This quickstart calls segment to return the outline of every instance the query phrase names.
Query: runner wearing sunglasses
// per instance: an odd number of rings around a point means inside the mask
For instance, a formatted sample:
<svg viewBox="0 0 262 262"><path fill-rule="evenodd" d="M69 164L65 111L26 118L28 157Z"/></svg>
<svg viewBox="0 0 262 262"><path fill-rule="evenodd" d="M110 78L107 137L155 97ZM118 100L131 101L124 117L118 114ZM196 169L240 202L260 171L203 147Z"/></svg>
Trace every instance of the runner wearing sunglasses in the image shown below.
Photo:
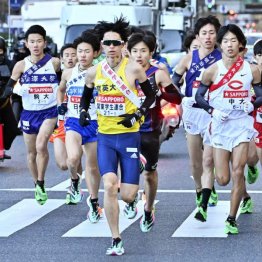
<svg viewBox="0 0 262 262"><path fill-rule="evenodd" d="M136 213L136 204L138 201L139 177L139 162L140 140L139 128L145 114L155 99L155 91L152 87L144 71L143 67L135 62L130 61L122 56L122 48L129 35L128 28L129 24L122 16L113 23L102 21L98 25L99 34L103 36L101 44L107 58L97 65L87 70L84 90L81 101L82 110L80 116L80 124L84 126L90 124L89 107L93 92L97 92L96 102L96 106L98 117L98 162L100 173L103 179L105 192L104 195L104 208L113 238L111 247L107 249L106 255L120 255L124 254L124 249L119 230L119 224L118 185L117 170L119 162L121 169L121 188L120 193L123 200L128 203L125 207L124 213L129 218L135 217ZM145 95L145 99L141 106L137 93L136 81L138 81Z"/></svg>

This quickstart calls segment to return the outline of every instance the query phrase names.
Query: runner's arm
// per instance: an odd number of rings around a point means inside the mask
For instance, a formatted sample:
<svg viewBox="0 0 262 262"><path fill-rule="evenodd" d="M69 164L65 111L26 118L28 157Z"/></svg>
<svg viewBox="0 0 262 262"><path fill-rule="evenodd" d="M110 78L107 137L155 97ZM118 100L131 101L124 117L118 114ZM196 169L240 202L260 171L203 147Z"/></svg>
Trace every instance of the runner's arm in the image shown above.
<svg viewBox="0 0 262 262"><path fill-rule="evenodd" d="M141 65L141 67L136 67L136 78L139 82L139 84L143 92L146 97L141 106L138 110L138 112L137 112L140 118L140 113L141 115L145 115L145 114L149 108L154 102L155 100L155 96L158 90L157 90L151 85L149 80L148 80L144 70Z"/></svg>
<svg viewBox="0 0 262 262"><path fill-rule="evenodd" d="M256 97L256 98L253 104L254 108L257 108L261 106L262 104L262 88L261 77L261 73L259 69L256 65L251 65L251 67L253 78L253 84L252 82L253 87Z"/></svg>
<svg viewBox="0 0 262 262"><path fill-rule="evenodd" d="M24 62L23 60L16 63L13 69L12 74L6 85L5 85L3 93L1 97L2 99L6 99L7 98L13 94L13 90L15 85L20 77L24 70Z"/></svg>
<svg viewBox="0 0 262 262"><path fill-rule="evenodd" d="M211 106L209 104L205 99L205 95L209 88L211 84L212 75L211 77L210 75L210 71L206 70L203 75L200 85L198 88L195 98L196 101L199 106L210 114L212 114L214 108Z"/></svg>
<svg viewBox="0 0 262 262"><path fill-rule="evenodd" d="M59 86L58 90L57 91L57 104L60 105L63 103L65 95L66 89L66 85L67 81L66 80L67 74L70 72L66 69L65 69L62 74L61 80Z"/></svg>
<svg viewBox="0 0 262 262"><path fill-rule="evenodd" d="M172 79L174 84L179 87L181 86L180 82L184 74L187 70L188 69L187 66L190 59L191 61L191 56L189 55L185 55L180 61L175 68L174 75L173 73Z"/></svg>
<svg viewBox="0 0 262 262"><path fill-rule="evenodd" d="M85 84L84 88L80 102L80 110L83 111L88 111L93 95L94 86L94 82L96 71L96 65L95 67L91 67L89 70L88 68L85 79Z"/></svg>
<svg viewBox="0 0 262 262"><path fill-rule="evenodd" d="M178 89L172 82L169 76L166 72L162 70L158 70L156 73L156 77L157 85L160 87L158 93L157 91L157 95L162 96L160 97L168 102L175 104L180 104L181 102L181 94Z"/></svg>
<svg viewBox="0 0 262 262"><path fill-rule="evenodd" d="M260 83L256 83L258 84L253 84L253 87L255 92L256 98L254 102L253 103L254 108L260 108L258 107L262 106L262 84Z"/></svg>

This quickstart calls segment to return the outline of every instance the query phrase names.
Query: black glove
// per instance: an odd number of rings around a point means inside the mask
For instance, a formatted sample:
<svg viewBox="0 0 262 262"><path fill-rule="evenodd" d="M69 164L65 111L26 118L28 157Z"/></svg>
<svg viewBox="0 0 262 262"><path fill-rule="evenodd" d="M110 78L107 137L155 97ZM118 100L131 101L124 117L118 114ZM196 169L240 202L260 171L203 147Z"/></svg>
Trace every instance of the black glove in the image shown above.
<svg viewBox="0 0 262 262"><path fill-rule="evenodd" d="M65 114L67 111L67 104L65 103L63 103L57 107L58 113L60 115L65 115Z"/></svg>
<svg viewBox="0 0 262 262"><path fill-rule="evenodd" d="M0 98L3 99L5 99L9 97L13 94L13 87L7 86L6 86L2 95Z"/></svg>
<svg viewBox="0 0 262 262"><path fill-rule="evenodd" d="M90 123L91 118L88 112L87 112L83 110L84 111L81 111L79 120L79 124L83 127L89 125Z"/></svg>
<svg viewBox="0 0 262 262"><path fill-rule="evenodd" d="M122 124L124 126L128 128L130 128L134 125L137 120L139 120L142 116L141 112L139 111L136 112L132 114L123 114L118 117L124 117L124 119L123 120L118 122L117 124Z"/></svg>

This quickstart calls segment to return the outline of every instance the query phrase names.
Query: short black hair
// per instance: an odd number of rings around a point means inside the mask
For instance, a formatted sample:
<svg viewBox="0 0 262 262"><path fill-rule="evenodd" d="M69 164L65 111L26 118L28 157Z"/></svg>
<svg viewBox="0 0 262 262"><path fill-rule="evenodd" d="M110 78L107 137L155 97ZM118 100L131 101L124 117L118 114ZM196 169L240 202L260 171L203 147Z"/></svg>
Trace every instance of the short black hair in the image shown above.
<svg viewBox="0 0 262 262"><path fill-rule="evenodd" d="M96 34L90 32L86 32L79 37L74 40L73 44L76 49L78 45L82 43L87 43L91 45L93 49L93 51L97 51L97 53L100 49L100 42Z"/></svg>
<svg viewBox="0 0 262 262"><path fill-rule="evenodd" d="M217 41L220 45L222 42L222 40L226 33L227 34L229 32L233 33L237 38L239 43L240 43L245 47L247 42L246 38L243 32L237 25L233 24L229 24L225 26L223 26L221 27L218 33L217 37Z"/></svg>
<svg viewBox="0 0 262 262"><path fill-rule="evenodd" d="M206 26L204 25L210 24L214 26L217 33L218 31L221 26L221 25L218 19L216 19L218 18L212 15L210 15L206 17L202 17L198 19L195 25L194 30L195 35L198 35L202 27Z"/></svg>
<svg viewBox="0 0 262 262"><path fill-rule="evenodd" d="M129 26L129 22L126 21L126 18L121 15L120 17L115 19L114 23L105 21L99 21L95 29L102 38L103 39L105 33L109 32L113 32L118 33L123 41L126 42L130 33Z"/></svg>
<svg viewBox="0 0 262 262"><path fill-rule="evenodd" d="M130 53L131 51L131 49L137 44L141 42L144 42L147 47L148 47L150 52L154 52L155 48L155 43L156 45L154 38L151 36L146 34L136 33L134 35L133 33L127 43L127 48Z"/></svg>
<svg viewBox="0 0 262 262"><path fill-rule="evenodd" d="M70 48L74 48L75 50L75 46L71 43L66 43L68 44L63 45L60 50L60 55L62 58L64 54L63 53L66 49Z"/></svg>
<svg viewBox="0 0 262 262"><path fill-rule="evenodd" d="M255 55L259 55L257 54L261 55L262 53L262 39L260 39L256 41L253 47L254 56Z"/></svg>
<svg viewBox="0 0 262 262"><path fill-rule="evenodd" d="M194 32L193 31L189 31L186 35L185 40L184 38L183 46L185 50L189 50L191 45L194 39L195 41L196 37L196 36Z"/></svg>
<svg viewBox="0 0 262 262"><path fill-rule="evenodd" d="M40 34L44 39L45 41L46 39L46 30L40 25L33 25L26 31L25 35L25 39L27 40L30 34Z"/></svg>

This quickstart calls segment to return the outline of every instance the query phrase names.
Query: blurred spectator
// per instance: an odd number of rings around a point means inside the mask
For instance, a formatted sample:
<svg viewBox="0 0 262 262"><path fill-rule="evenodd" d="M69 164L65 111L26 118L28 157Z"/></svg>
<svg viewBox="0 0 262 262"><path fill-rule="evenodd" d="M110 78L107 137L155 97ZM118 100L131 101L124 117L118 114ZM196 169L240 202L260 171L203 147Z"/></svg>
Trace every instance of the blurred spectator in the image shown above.
<svg viewBox="0 0 262 262"><path fill-rule="evenodd" d="M1 37L0 38L0 124L3 124L3 133L4 149L8 150L9 149L10 149L12 143L18 133L19 129L17 127L17 123L14 116L9 98L1 98L2 95L4 91L4 88L8 81L11 75L12 69L11 61L9 59L8 60L5 40ZM4 158L10 158L9 156L5 155Z"/></svg>

